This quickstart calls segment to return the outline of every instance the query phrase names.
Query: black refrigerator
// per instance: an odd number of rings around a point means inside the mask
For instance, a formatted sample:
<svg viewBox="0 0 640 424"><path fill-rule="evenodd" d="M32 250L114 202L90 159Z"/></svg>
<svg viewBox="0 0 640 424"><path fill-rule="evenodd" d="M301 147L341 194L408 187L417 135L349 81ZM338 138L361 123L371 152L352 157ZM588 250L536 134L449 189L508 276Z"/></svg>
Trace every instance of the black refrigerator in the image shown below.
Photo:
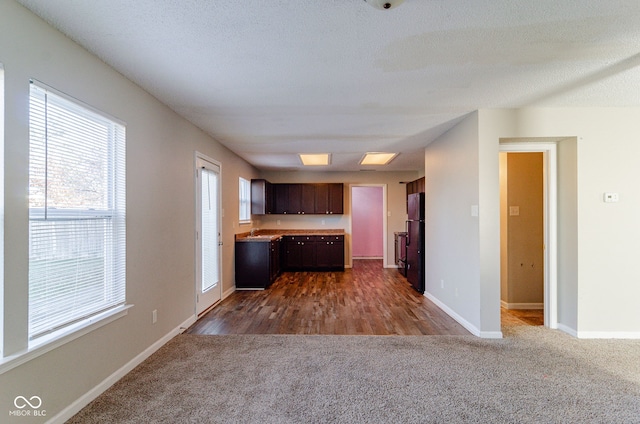
<svg viewBox="0 0 640 424"><path fill-rule="evenodd" d="M408 211L408 219L406 223L407 230L406 247L406 278L418 292L424 293L425 289L425 275L424 271L425 265L424 257L425 247L425 193L409 194L407 203Z"/></svg>

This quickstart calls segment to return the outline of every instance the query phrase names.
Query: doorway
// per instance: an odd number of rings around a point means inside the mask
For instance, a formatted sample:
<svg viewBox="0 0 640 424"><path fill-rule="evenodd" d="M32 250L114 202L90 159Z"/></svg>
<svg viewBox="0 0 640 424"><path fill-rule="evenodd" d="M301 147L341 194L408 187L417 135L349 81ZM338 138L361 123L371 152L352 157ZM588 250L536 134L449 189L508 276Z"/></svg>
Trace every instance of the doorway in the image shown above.
<svg viewBox="0 0 640 424"><path fill-rule="evenodd" d="M543 325L544 296L544 244L543 231L544 227L543 214L543 152L500 152L500 176L501 270L501 316L503 325Z"/></svg>
<svg viewBox="0 0 640 424"><path fill-rule="evenodd" d="M196 152L196 291L196 316L200 315L221 299L221 207L220 184L221 167L220 163Z"/></svg>
<svg viewBox="0 0 640 424"><path fill-rule="evenodd" d="M387 265L386 238L386 185L366 185L352 185L350 190L351 206L351 259L382 259L383 267Z"/></svg>
<svg viewBox="0 0 640 424"><path fill-rule="evenodd" d="M500 144L501 164L501 281L501 306L506 304L514 310L543 308L543 321L545 326L557 329L557 197L557 172L556 143L509 142ZM502 192L503 176L508 180L504 168L507 164L508 153L520 153L526 156L514 156L514 169L522 168L524 163L533 163L532 168L521 170L524 177L519 178L526 183L515 184L522 193L516 196L513 205ZM506 227L507 222L514 222L515 233L511 238ZM527 181L539 181L538 190L526 187ZM539 218L530 218L529 209L540 209ZM503 249L509 242L510 237L512 244L516 246L515 250ZM543 279L540 287L526 279ZM533 219L533 223L522 225L525 219ZM525 202L524 211L520 207L520 202ZM526 175L527 172L541 175ZM517 280L508 282L513 277Z"/></svg>

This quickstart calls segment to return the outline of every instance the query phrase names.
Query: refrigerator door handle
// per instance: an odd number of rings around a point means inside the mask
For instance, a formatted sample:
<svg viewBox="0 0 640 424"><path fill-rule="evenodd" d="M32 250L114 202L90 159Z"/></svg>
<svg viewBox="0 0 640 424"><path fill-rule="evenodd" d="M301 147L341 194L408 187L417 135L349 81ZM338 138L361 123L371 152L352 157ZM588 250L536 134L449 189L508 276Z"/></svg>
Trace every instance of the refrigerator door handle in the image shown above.
<svg viewBox="0 0 640 424"><path fill-rule="evenodd" d="M411 244L410 241L410 233L411 235L410 227L411 221L407 220L406 222L405 220L406 232L407 233L406 240L406 246L408 246Z"/></svg>

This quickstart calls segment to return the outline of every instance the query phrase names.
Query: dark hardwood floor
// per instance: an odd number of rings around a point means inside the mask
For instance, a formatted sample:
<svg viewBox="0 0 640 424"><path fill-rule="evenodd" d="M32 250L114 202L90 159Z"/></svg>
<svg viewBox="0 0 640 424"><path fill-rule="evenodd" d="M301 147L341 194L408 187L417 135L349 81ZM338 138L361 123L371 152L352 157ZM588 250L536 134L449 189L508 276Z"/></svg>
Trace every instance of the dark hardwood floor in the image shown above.
<svg viewBox="0 0 640 424"><path fill-rule="evenodd" d="M403 276L395 269L384 269L381 260L354 260L353 268L340 272L285 272L265 291L236 291L197 321L187 332L191 334L294 334L379 335L469 335L470 333L426 298L414 290Z"/></svg>

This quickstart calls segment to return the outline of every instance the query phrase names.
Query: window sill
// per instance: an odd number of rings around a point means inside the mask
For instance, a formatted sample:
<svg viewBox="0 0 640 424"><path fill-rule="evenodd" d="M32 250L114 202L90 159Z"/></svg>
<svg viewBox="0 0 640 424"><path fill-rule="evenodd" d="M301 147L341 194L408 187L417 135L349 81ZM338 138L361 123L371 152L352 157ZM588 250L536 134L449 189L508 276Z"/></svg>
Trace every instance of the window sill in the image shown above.
<svg viewBox="0 0 640 424"><path fill-rule="evenodd" d="M253 222L250 220L241 220L243 221L239 221L239 225L249 225Z"/></svg>
<svg viewBox="0 0 640 424"><path fill-rule="evenodd" d="M135 305L127 304L115 308L82 321L46 336L40 338L36 341L31 343L27 350L0 359L0 375L27 362L95 330L129 314L127 310Z"/></svg>

